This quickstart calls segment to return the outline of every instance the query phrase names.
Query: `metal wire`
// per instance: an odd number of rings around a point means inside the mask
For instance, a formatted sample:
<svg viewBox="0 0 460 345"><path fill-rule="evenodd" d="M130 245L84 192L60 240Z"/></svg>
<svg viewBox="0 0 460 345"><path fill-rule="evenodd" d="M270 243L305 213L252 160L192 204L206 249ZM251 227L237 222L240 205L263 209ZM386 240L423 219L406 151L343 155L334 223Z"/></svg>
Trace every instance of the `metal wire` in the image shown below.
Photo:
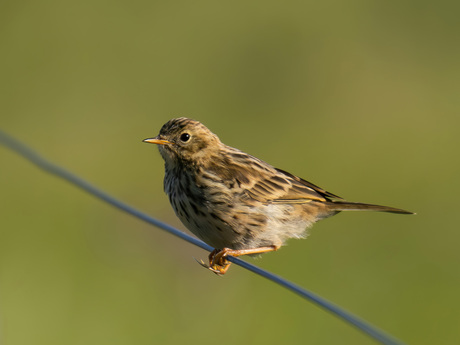
<svg viewBox="0 0 460 345"><path fill-rule="evenodd" d="M148 223L164 230L188 242L208 251L213 251L212 247L197 239L132 207L116 199L77 176L57 165L43 158L29 147L0 130L0 143L16 153L20 155L40 168L77 186L85 191L115 207ZM273 282L276 283L307 300L314 303L323 308L352 325L372 338L385 345L403 345L403 343L363 320L315 294L290 282L279 276L251 264L238 258L228 256L228 260Z"/></svg>

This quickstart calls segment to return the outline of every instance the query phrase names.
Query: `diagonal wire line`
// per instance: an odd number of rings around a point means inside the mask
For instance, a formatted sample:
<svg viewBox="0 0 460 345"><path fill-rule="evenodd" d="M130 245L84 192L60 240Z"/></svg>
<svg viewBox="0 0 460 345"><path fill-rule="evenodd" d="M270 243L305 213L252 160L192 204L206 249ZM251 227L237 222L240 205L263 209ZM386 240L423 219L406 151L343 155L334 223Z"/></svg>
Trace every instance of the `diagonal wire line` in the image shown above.
<svg viewBox="0 0 460 345"><path fill-rule="evenodd" d="M42 169L71 183L111 205L148 223L164 230L174 235L207 251L212 251L214 248L191 236L128 205L118 200L79 177L57 165L43 158L32 149L9 135L0 130L0 143ZM387 334L381 330L323 298L281 277L240 259L229 256L228 260L271 281L276 283L307 300L314 303L323 308L352 325L375 340L386 345L404 345L401 341Z"/></svg>

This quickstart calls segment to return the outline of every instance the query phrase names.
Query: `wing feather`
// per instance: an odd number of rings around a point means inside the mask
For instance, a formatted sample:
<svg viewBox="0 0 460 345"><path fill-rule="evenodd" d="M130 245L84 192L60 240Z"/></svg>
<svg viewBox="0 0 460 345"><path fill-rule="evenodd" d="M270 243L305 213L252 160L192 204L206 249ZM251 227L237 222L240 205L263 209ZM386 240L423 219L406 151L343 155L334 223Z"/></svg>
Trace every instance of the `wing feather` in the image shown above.
<svg viewBox="0 0 460 345"><path fill-rule="evenodd" d="M287 203L292 204L307 203L313 201L329 201L332 199L342 199L342 198L319 187L312 183L280 169L275 168L267 163L255 157L245 154L240 151L233 149L230 154L232 159L226 159L225 163L227 172L231 176L236 179L243 193L247 198L264 203Z"/></svg>

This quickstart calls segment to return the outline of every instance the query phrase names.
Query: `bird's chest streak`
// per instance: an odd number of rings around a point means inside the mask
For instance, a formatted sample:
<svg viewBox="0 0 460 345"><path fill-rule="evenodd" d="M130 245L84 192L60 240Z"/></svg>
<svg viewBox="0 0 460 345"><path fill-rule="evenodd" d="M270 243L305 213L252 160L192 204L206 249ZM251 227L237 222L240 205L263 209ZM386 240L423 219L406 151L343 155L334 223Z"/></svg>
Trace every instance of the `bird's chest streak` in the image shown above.
<svg viewBox="0 0 460 345"><path fill-rule="evenodd" d="M185 176L167 171L165 175L165 191L176 214L183 224L193 233L205 242L217 248L233 248L247 241L246 237L250 235L247 229L247 223L249 212L254 212L247 207L235 207L235 200L238 199L238 193L235 189L229 188L228 184L236 184L232 181L226 181L220 180L215 176L204 173L198 176L190 173Z"/></svg>
<svg viewBox="0 0 460 345"><path fill-rule="evenodd" d="M191 174L182 175L166 172L164 184L165 191L176 214L184 225L193 233L198 237L207 243L217 248L229 247L238 235L238 234L223 214L223 209L233 207L230 196L225 193L216 185L218 181L203 181L199 178L197 179Z"/></svg>

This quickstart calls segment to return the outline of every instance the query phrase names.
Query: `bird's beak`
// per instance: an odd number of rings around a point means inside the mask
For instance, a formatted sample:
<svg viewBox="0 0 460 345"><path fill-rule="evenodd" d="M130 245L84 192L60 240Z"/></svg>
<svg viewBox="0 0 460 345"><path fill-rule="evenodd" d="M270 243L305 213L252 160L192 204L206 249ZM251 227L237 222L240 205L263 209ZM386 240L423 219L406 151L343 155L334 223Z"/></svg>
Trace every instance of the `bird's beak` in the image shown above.
<svg viewBox="0 0 460 345"><path fill-rule="evenodd" d="M171 142L163 139L160 139L158 135L157 137L153 138L144 139L143 142L155 144L164 145L172 144Z"/></svg>

